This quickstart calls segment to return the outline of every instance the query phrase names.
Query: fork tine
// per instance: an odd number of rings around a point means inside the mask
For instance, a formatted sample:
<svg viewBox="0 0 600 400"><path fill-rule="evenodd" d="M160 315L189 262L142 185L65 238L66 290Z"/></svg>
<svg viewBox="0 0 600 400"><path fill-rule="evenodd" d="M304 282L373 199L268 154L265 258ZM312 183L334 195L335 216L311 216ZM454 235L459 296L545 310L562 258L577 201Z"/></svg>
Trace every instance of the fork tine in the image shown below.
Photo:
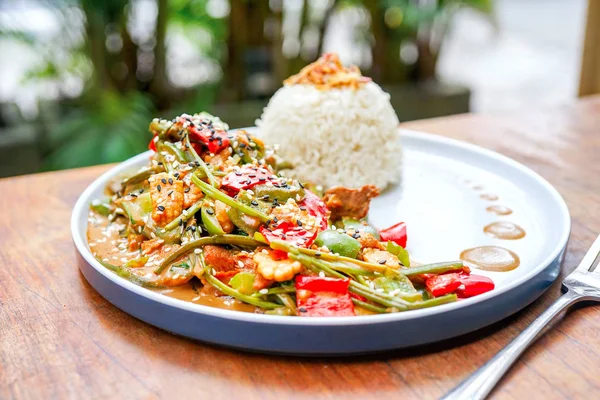
<svg viewBox="0 0 600 400"><path fill-rule="evenodd" d="M582 260L577 268L578 271L583 272L588 272L594 264L596 260L600 255L600 234L594 242Z"/></svg>

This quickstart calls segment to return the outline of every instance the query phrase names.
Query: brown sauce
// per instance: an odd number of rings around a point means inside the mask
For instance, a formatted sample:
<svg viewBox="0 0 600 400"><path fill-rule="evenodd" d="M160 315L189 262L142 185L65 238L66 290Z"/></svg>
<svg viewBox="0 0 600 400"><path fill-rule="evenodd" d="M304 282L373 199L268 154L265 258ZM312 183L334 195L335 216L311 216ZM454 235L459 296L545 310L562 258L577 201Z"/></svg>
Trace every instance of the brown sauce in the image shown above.
<svg viewBox="0 0 600 400"><path fill-rule="evenodd" d="M460 259L466 263L471 264L478 269L490 271L501 272L509 271L517 268L520 264L520 260L517 254L507 249L496 246L481 246L465 250L460 255Z"/></svg>
<svg viewBox="0 0 600 400"><path fill-rule="evenodd" d="M488 207L487 206L486 211L498 215L508 215L512 213L513 211L509 208L505 206L501 205L492 205Z"/></svg>
<svg viewBox="0 0 600 400"><path fill-rule="evenodd" d="M201 289L203 288L198 289L195 284L190 282L183 285L166 289L156 289L155 291L166 296L193 303L218 308L252 313L257 312L258 308L227 296L219 296L212 293L207 293ZM201 286L198 280L197 286Z"/></svg>
<svg viewBox="0 0 600 400"><path fill-rule="evenodd" d="M480 197L481 199L491 201L495 201L499 199L500 198L496 195L492 194L484 194L486 193L480 195Z"/></svg>
<svg viewBox="0 0 600 400"><path fill-rule="evenodd" d="M487 225L483 229L486 234L493 237L498 239L509 240L516 240L525 237L526 233L524 229L517 225L511 222L503 221L498 221Z"/></svg>

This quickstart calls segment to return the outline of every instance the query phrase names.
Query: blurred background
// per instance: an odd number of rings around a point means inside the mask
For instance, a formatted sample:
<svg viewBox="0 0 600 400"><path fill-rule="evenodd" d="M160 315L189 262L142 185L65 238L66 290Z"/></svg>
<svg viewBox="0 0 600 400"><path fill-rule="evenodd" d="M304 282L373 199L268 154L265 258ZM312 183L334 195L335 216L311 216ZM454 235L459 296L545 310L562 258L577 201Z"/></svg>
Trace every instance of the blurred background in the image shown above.
<svg viewBox="0 0 600 400"><path fill-rule="evenodd" d="M572 101L578 94L587 8L586 0L177 0L31 0L27 1L1 0L0 9L0 176L5 176L121 161L145 149L149 140L147 125L154 116L171 118L184 112L192 113L204 110L214 113L234 127L253 125L272 94L280 87L282 80L328 51L337 51L344 62L357 65L390 93L393 105L401 121L468 112L496 112Z"/></svg>

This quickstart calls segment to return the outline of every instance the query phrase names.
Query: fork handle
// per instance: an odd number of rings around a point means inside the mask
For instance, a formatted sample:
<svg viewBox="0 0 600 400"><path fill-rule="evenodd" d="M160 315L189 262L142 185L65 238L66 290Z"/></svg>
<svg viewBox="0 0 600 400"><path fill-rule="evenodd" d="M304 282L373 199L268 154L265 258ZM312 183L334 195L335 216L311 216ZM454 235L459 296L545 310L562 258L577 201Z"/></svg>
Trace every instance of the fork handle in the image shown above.
<svg viewBox="0 0 600 400"><path fill-rule="evenodd" d="M560 297L508 345L474 373L445 396L442 400L477 400L484 399L518 358L536 338L543 328L553 321L563 310L583 299L583 296L569 290Z"/></svg>

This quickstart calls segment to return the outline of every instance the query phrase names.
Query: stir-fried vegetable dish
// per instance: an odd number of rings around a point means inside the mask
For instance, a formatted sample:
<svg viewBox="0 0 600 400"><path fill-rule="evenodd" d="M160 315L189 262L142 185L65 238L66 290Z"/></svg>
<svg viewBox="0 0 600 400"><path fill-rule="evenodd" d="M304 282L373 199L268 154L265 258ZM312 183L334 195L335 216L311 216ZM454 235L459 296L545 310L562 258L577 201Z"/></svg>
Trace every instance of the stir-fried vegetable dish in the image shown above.
<svg viewBox="0 0 600 400"><path fill-rule="evenodd" d="M323 191L279 174L285 163L257 137L244 130L230 130L220 119L204 114L182 115L170 121L154 119L149 126L153 137L149 146L153 153L147 166L107 186L106 198L95 201L91 206L88 231L90 249L102 265L134 283L171 295L199 303L239 310L276 315L321 316L349 316L363 314L396 312L434 306L477 295L493 289L494 285L488 278L474 275L459 261L413 266L406 250L407 230L404 222L380 231L366 222L370 200L379 194L379 189L371 185L360 188L332 187ZM190 296L174 295L184 288Z"/></svg>

